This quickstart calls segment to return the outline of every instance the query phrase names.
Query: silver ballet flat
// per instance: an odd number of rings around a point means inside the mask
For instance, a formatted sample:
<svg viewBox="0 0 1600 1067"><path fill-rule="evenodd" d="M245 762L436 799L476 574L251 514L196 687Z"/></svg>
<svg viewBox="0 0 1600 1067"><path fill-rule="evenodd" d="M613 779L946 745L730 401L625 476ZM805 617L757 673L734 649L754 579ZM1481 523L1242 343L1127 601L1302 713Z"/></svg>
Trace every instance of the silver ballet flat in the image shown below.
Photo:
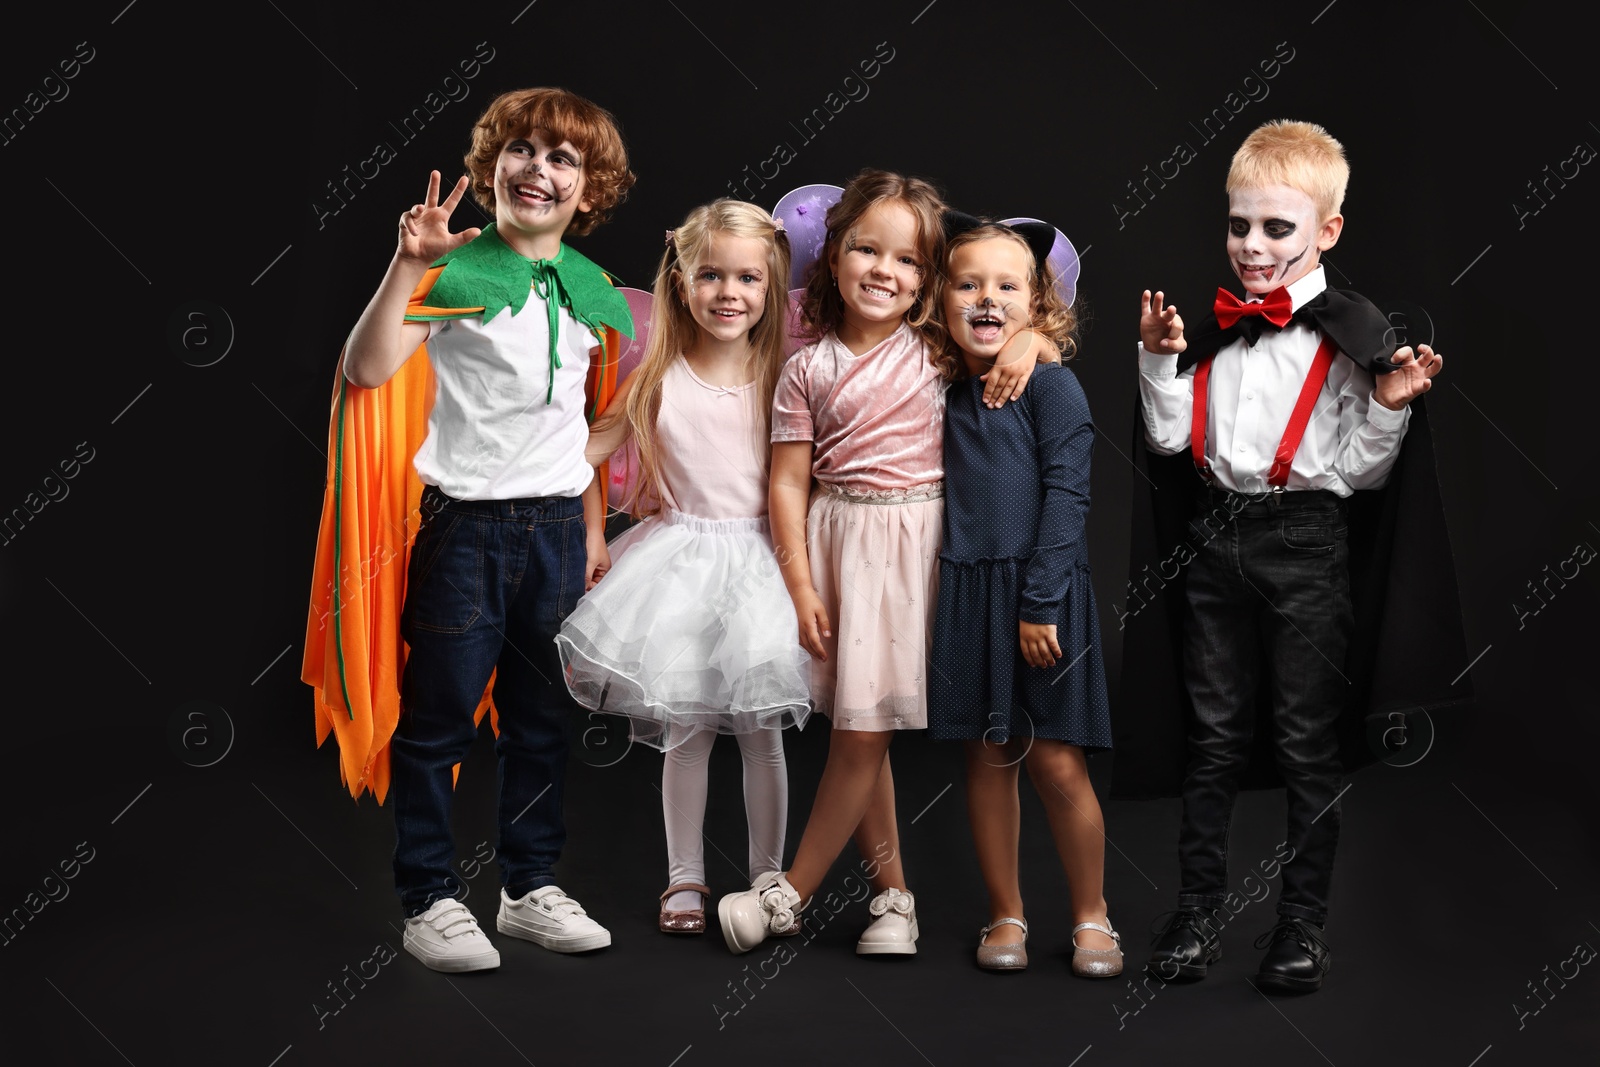
<svg viewBox="0 0 1600 1067"><path fill-rule="evenodd" d="M1026 950L1027 924L1023 919L1006 917L984 926L980 931L980 943L976 951L976 962L980 968L996 971L1020 971L1026 969L1028 962ZM1017 944L989 946L985 943L987 935L999 926L1008 924L1017 925L1023 932L1024 941Z"/></svg>
<svg viewBox="0 0 1600 1067"><path fill-rule="evenodd" d="M1109 927L1109 919L1107 925L1091 922L1079 923L1072 930L1074 952L1071 965L1074 974L1085 977L1101 978L1119 975L1123 970L1123 958L1120 935ZM1114 939L1114 947L1110 949L1088 949L1078 946L1075 935L1086 929L1102 933Z"/></svg>

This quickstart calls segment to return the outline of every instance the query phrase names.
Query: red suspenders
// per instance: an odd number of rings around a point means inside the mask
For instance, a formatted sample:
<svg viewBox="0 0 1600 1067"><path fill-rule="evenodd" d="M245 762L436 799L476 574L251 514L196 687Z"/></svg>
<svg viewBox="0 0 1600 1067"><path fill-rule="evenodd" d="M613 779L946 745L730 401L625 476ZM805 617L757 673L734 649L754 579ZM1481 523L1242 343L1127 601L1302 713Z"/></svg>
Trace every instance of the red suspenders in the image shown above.
<svg viewBox="0 0 1600 1067"><path fill-rule="evenodd" d="M1336 353L1336 347L1330 337L1324 336L1317 350L1277 450L1266 481L1276 490L1282 490L1286 484L1290 468ZM1212 357L1206 357L1197 367L1194 375L1191 432L1191 447L1194 463L1203 478L1209 482L1213 476L1205 453L1209 372Z"/></svg>

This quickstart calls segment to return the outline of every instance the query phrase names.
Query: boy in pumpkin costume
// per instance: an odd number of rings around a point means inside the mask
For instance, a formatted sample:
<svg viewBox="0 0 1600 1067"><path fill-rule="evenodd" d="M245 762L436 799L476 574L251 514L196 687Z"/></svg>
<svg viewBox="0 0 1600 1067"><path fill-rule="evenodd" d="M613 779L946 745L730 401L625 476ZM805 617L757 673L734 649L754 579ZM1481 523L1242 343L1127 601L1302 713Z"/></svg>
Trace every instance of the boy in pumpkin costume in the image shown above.
<svg viewBox="0 0 1600 1067"><path fill-rule="evenodd" d="M319 744L332 731L341 748L341 773L352 794L392 795L396 821L395 879L406 917L405 948L436 971L496 968L500 956L462 902L466 890L454 876L450 816L455 776L486 710L493 711L500 778L497 851L503 875L497 929L557 951L577 952L609 946L611 936L554 883L553 867L565 839L561 806L570 704L553 638L585 587L604 545L602 482L583 458L589 424L615 392L619 333L633 335L627 304L604 272L561 240L589 232L606 219L634 181L617 124L605 110L563 89L537 88L504 94L491 103L474 129L466 174L440 203L440 175L432 173L426 200L400 217L398 248L383 281L347 340L334 396L329 465L302 679L315 687ZM470 183L475 199L496 215L493 225L451 234L447 221Z"/></svg>

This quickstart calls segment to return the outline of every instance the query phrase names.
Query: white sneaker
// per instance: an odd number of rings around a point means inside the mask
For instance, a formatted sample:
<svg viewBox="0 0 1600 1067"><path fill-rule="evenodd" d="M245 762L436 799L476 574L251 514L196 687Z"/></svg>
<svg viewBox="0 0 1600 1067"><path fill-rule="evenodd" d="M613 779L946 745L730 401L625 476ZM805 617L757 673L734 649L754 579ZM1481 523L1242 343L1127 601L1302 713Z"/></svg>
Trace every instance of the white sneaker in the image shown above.
<svg viewBox="0 0 1600 1067"><path fill-rule="evenodd" d="M724 896L718 903L719 923L727 945L733 953L742 953L751 950L772 934L787 933L791 927L798 933L796 912L801 904L800 896L783 874L772 874L760 879L752 889Z"/></svg>
<svg viewBox="0 0 1600 1067"><path fill-rule="evenodd" d="M465 905L452 898L444 898L437 901L421 914L407 919L403 939L403 947L430 969L445 972L463 972L497 968L500 964L500 956Z"/></svg>
<svg viewBox="0 0 1600 1067"><path fill-rule="evenodd" d="M610 932L588 916L582 906L555 886L548 886L533 891L513 901L502 887L500 905L497 917L497 929L502 933L533 942L553 951L564 953L584 952L609 946L612 942Z"/></svg>
<svg viewBox="0 0 1600 1067"><path fill-rule="evenodd" d="M891 887L874 897L869 906L869 911L876 919L862 934L856 949L858 955L881 954L915 954L918 929L913 894Z"/></svg>

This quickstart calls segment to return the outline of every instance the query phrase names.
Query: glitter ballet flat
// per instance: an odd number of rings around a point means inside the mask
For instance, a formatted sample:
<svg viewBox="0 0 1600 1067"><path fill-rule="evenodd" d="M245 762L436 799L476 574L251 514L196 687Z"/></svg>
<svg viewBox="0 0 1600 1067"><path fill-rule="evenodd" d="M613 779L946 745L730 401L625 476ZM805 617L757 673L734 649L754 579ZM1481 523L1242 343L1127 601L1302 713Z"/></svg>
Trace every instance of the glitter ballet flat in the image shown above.
<svg viewBox="0 0 1600 1067"><path fill-rule="evenodd" d="M1026 969L1028 962L1026 950L1027 924L1023 919L1006 917L984 926L980 931L980 943L976 951L976 962L980 968L995 971L1020 971ZM1023 941L1017 944L1001 945L987 945L986 940L987 935L1000 925L1017 925L1023 931Z"/></svg>
<svg viewBox="0 0 1600 1067"><path fill-rule="evenodd" d="M702 934L706 928L704 907L679 911L668 911L665 906L666 900L675 893L682 891L692 891L700 893L703 901L709 898L710 891L707 886L693 883L682 883L669 888L661 894L661 908L658 919L658 928L663 932L673 934Z"/></svg>
<svg viewBox="0 0 1600 1067"><path fill-rule="evenodd" d="M1123 969L1123 958L1120 935L1110 927L1108 919L1106 924L1087 922L1077 924L1072 930L1074 953L1072 959L1072 969L1074 974L1085 977L1111 977L1121 974ZM1114 939L1114 947L1110 949L1088 949L1078 946L1075 935L1086 929L1102 933Z"/></svg>

